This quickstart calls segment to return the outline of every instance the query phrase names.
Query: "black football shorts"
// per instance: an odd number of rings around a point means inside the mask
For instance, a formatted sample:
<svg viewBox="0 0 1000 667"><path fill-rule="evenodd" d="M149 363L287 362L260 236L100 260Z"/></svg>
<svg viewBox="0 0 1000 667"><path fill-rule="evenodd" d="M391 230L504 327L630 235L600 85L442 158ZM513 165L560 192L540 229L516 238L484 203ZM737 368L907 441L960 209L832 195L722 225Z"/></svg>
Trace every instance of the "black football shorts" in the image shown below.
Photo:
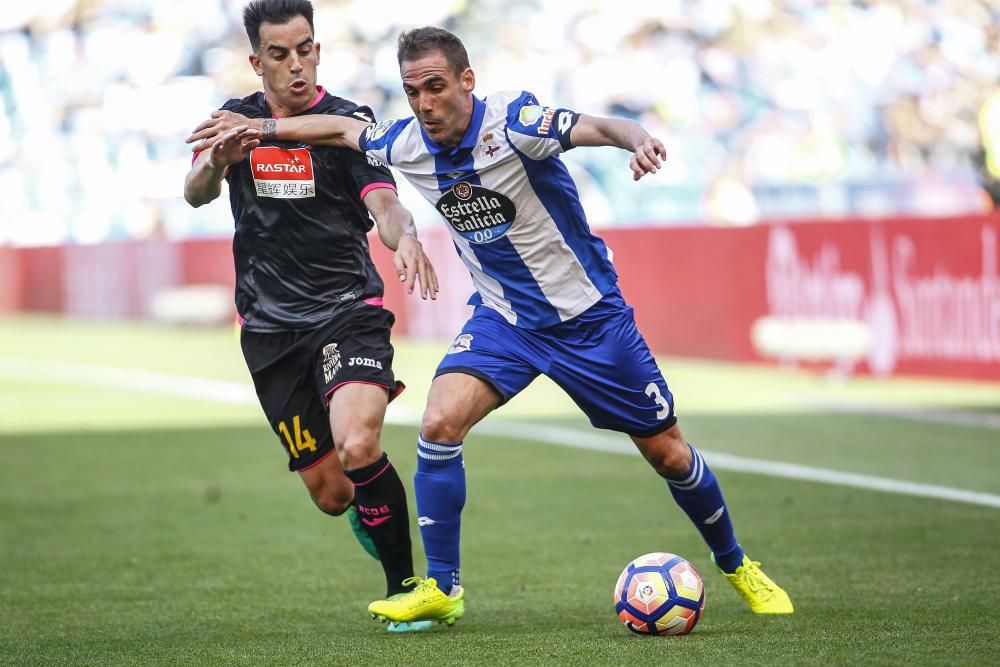
<svg viewBox="0 0 1000 667"><path fill-rule="evenodd" d="M395 317L386 308L360 303L342 312L318 329L267 333L241 331L241 347L261 405L270 424L288 454L290 471L301 471L317 463L332 452L334 448L328 413L328 398L340 386L350 383L365 383L385 387L391 402L405 387L395 380L392 370L393 348L390 342L390 333Z"/></svg>

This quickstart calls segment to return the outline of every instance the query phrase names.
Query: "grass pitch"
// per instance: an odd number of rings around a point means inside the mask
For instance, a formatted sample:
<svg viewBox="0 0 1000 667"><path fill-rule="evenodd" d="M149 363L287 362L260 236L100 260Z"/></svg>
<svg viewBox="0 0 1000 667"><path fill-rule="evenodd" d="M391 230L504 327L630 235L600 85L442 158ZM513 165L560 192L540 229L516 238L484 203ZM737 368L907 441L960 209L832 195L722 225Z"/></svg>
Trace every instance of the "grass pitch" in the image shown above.
<svg viewBox="0 0 1000 667"><path fill-rule="evenodd" d="M472 433L465 450L469 495L463 526L463 583L467 589L467 614L455 627L412 636L389 635L364 612L368 602L382 592L381 570L356 544L345 521L316 512L296 476L284 472L284 456L254 403L184 397L153 382L139 389L96 369L111 367L246 383L233 332L170 330L18 318L0 325L0 664L277 664L620 664L642 662L692 664L985 664L995 662L1000 630L1000 509L717 469L743 545L794 598L794 616L754 617L711 566L700 537L641 458L536 443L513 427L508 438ZM1000 385L981 383L837 381L752 367L664 360L663 367L675 392L687 437L709 450L1000 494L998 430L816 409L820 404L863 404L874 408L914 406L929 414L963 408L990 417L1000 404ZM683 638L635 638L616 622L610 594L622 566L648 551L673 551L690 559L706 579L707 609L695 632ZM491 418L490 424L508 417L592 433L570 403L547 383L539 383ZM398 345L399 374L410 386L396 412L402 416L418 414L441 344ZM387 425L383 441L408 487L413 474L416 427ZM419 536L413 524L417 570L424 568Z"/></svg>

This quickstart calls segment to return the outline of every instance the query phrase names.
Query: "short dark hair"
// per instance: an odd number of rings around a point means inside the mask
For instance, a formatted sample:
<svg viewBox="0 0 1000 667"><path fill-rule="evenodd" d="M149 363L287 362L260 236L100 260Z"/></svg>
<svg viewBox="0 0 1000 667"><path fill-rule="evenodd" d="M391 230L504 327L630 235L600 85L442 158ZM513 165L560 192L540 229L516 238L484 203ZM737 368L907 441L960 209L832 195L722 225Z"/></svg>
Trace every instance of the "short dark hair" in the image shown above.
<svg viewBox="0 0 1000 667"><path fill-rule="evenodd" d="M254 51L258 51L260 47L260 27L262 23L285 24L291 21L297 16L303 16L307 21L311 30L314 34L313 13L313 6L309 0L253 0L243 9L243 21L249 40Z"/></svg>
<svg viewBox="0 0 1000 667"><path fill-rule="evenodd" d="M440 51L454 70L458 75L470 66L468 55L463 43L456 35L444 29L430 26L402 32L398 38L397 47L397 56L399 66L405 60L414 60L433 51Z"/></svg>

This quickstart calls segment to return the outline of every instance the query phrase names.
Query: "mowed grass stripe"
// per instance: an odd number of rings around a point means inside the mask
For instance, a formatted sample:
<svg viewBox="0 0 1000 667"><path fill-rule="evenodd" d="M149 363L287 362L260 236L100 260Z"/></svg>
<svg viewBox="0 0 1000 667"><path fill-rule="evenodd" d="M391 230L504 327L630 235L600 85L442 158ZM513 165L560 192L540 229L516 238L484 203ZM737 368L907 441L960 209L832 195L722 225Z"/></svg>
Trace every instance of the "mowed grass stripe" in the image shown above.
<svg viewBox="0 0 1000 667"><path fill-rule="evenodd" d="M244 383L134 369L65 362L41 361L0 357L0 376L13 379L71 382L191 399L242 405L256 405L257 399L251 386ZM1000 508L1000 495L785 462L754 458L707 450L701 450L711 466L718 469L884 492ZM631 442L621 436L552 425L498 419L484 421L475 428L477 433L619 454L636 455ZM394 409L386 419L398 425L419 426L419 417L406 409ZM991 426L995 418L991 415L982 415L985 427ZM885 412L884 417L895 418L897 414Z"/></svg>
<svg viewBox="0 0 1000 667"><path fill-rule="evenodd" d="M378 566L354 543L346 522L316 512L296 476L285 472L283 454L265 425L244 428L174 429L0 436L0 552L5 566L0 571L0 664L91 665L442 665L777 664L992 664L1000 628L1000 584L995 577L1000 535L988 529L996 515L992 509L757 476L721 473L742 543L794 597L797 610L792 617L764 618L753 615L712 568L700 537L670 498L667 488L639 457L620 457L483 435L466 452L469 498L463 518L463 583L467 589L467 616L454 627L416 636L392 636L365 614L366 603L384 590ZM677 552L694 563L706 581L707 612L692 635L682 638L643 638L630 635L615 618L610 594L619 571L632 558L652 550ZM389 425L383 441L409 489L413 472L413 430ZM414 524L416 570L424 570Z"/></svg>

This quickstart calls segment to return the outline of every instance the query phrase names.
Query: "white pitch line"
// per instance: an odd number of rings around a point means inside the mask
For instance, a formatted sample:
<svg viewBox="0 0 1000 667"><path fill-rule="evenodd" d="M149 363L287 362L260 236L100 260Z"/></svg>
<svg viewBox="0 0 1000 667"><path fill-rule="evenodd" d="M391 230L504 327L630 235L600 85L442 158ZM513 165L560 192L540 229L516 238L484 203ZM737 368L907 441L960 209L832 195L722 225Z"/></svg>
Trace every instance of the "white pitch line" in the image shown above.
<svg viewBox="0 0 1000 667"><path fill-rule="evenodd" d="M706 450L699 448L700 452L712 467L716 469L778 477L920 497L948 500L1000 509L1000 495L853 473L784 462L753 458ZM605 434L599 431L582 431L570 428L524 422L497 420L480 422L473 431L497 437L511 437L550 444L617 454L639 455L628 437Z"/></svg>
<svg viewBox="0 0 1000 667"><path fill-rule="evenodd" d="M902 406L880 406L853 401L822 399L810 399L805 402L805 406L828 412L871 415L919 422L996 429L1000 429L1000 415L991 413L980 413L967 410L922 408Z"/></svg>
<svg viewBox="0 0 1000 667"><path fill-rule="evenodd" d="M135 369L98 366L65 362L39 361L0 357L0 377L18 380L72 383L239 405L258 405L252 385L239 382L214 380ZM784 462L753 458L705 450L699 450L715 469L792 479L991 507L1000 509L1000 495L833 470ZM613 435L595 430L581 430L545 424L498 419L488 419L475 426L475 433L630 456L638 455L631 441L623 435ZM419 426L419 415L401 406L391 406L386 421L396 425Z"/></svg>
<svg viewBox="0 0 1000 667"><path fill-rule="evenodd" d="M257 398L253 387L247 383L215 380L136 369L93 365L68 362L41 361L0 357L0 377L18 380L52 382L105 387L152 394L238 405L257 405Z"/></svg>

